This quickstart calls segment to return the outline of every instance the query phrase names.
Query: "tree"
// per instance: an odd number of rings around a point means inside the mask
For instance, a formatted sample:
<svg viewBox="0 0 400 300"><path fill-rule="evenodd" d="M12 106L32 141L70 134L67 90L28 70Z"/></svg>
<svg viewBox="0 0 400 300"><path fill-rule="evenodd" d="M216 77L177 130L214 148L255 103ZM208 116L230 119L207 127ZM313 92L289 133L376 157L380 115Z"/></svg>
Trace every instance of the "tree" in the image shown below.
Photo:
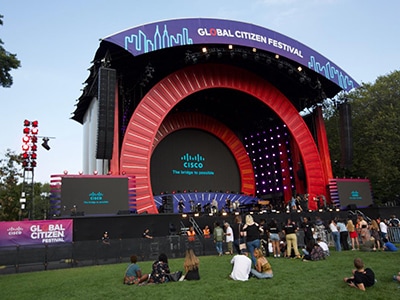
<svg viewBox="0 0 400 300"><path fill-rule="evenodd" d="M20 155L16 154L9 149L8 148L4 159L0 159L0 221L11 221L20 219L22 217L21 213L19 200L21 196L21 186L19 183L22 177L20 169L21 160Z"/></svg>
<svg viewBox="0 0 400 300"><path fill-rule="evenodd" d="M326 125L334 175L339 177L370 178L374 199L378 204L400 199L400 156L400 71L396 71L384 76L378 77L374 84L362 84L360 88L348 94L347 98L352 107L353 162L352 167L345 169L340 167L340 141L339 116L337 111L326 121Z"/></svg>
<svg viewBox="0 0 400 300"><path fill-rule="evenodd" d="M9 72L13 69L16 69L20 67L20 62L17 58L16 54L9 53L9 52L4 49L3 44L4 44L2 40L0 38L0 85L3 87L10 87L13 83L13 79ZM3 15L0 15L0 25L3 25L3 20L2 22Z"/></svg>

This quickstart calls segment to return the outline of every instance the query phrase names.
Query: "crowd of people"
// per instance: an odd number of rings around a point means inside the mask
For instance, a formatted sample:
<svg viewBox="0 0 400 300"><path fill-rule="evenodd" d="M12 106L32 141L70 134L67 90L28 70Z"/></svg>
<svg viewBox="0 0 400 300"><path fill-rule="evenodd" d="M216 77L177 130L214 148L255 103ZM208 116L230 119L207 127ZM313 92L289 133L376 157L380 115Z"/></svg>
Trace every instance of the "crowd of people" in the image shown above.
<svg viewBox="0 0 400 300"><path fill-rule="evenodd" d="M210 229L207 225L203 230L205 237L212 239L218 256L225 254L231 255L232 272L228 275L232 280L246 281L250 278L267 279L273 278L272 267L268 259L269 257L278 258L282 257L314 261L326 259L330 254L328 235L331 235L331 246L337 252L349 250L374 251L398 251L397 247L387 239L387 230L388 226L400 226L400 222L394 215L389 220L377 218L372 220L360 215L354 220L332 219L327 225L318 217L313 221L306 216L300 223L293 222L289 217L284 224L279 225L277 221L273 219L268 223L264 220L256 222L251 214L247 214L243 223L242 216L237 215L234 220L234 224L215 222L212 234ZM160 254L158 258L152 265L151 272L143 274L137 263L137 256L131 255L131 262L124 275L124 283L141 285L148 284L164 283L169 281L200 280L199 267L200 263L192 248L187 248L183 266L184 273L179 273L180 278L174 278L168 265L168 257L164 254ZM352 272L352 276L343 279L350 286L362 290L375 284L375 275L371 268L365 268L363 260L356 258L353 263L355 268ZM300 229L303 233L303 247L300 253L297 233ZM195 234L192 226L188 232L188 239L192 239ZM143 238L152 238L147 228L143 234ZM400 282L400 273L393 276L393 280ZM227 251L222 251L225 243Z"/></svg>

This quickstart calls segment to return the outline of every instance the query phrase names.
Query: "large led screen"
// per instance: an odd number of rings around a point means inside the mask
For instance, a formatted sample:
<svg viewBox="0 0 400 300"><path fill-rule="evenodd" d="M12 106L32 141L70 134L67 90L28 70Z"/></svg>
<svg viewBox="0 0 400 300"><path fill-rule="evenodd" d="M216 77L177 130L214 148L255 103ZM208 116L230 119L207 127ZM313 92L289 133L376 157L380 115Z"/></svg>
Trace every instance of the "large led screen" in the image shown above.
<svg viewBox="0 0 400 300"><path fill-rule="evenodd" d="M370 206L373 202L371 190L370 186L370 182L367 180L357 180L348 179L344 180L336 179L338 194L340 202L341 207L344 208L349 206L354 206L358 208L364 208Z"/></svg>
<svg viewBox="0 0 400 300"><path fill-rule="evenodd" d="M105 215L116 214L120 211L125 211L129 210L128 186L128 177L102 176L66 176L62 178L61 193L61 215L69 215L75 213L84 213L84 215Z"/></svg>
<svg viewBox="0 0 400 300"><path fill-rule="evenodd" d="M226 145L213 135L201 130L191 129L183 129L172 133L163 139L158 145L152 154L151 163L151 181L153 193L157 195L166 192L190 190L205 191L222 191L239 192L241 187L240 182L240 173L234 157Z"/></svg>

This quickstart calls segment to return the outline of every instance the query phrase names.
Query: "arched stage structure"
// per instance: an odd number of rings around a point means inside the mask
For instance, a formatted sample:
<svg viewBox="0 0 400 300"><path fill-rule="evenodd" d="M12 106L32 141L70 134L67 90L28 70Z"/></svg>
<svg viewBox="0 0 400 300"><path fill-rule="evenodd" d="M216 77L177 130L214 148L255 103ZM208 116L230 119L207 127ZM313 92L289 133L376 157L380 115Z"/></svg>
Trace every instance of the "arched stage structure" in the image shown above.
<svg viewBox="0 0 400 300"><path fill-rule="evenodd" d="M358 87L357 83L345 72L331 61L299 42L273 31L251 24L227 20L200 18L167 20L131 28L102 39L96 54L82 95L78 100L72 119L84 125L84 174L115 175L129 177L130 209L140 213L158 214L164 194L172 195L174 212L177 206L179 191L222 192L244 195L263 200L278 200L285 204L296 194L307 194L310 200L323 195L330 204L329 182L333 178L321 106L325 99ZM187 141L172 139L176 132L186 133ZM308 210L318 209L316 201L308 201ZM215 153L202 146L209 143L210 148L222 148L221 152ZM162 145L166 145L162 154L156 152ZM62 205L57 201L56 215ZM224 170L233 176L224 174Z"/></svg>

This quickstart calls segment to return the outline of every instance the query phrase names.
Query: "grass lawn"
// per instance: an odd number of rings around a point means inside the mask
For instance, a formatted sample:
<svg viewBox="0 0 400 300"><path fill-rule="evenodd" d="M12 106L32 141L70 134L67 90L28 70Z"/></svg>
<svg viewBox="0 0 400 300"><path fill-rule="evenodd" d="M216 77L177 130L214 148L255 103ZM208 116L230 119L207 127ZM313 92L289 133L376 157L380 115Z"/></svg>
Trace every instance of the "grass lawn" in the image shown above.
<svg viewBox="0 0 400 300"><path fill-rule="evenodd" d="M392 276L400 271L400 253L345 251L339 253L332 251L331 256L324 261L310 262L304 262L295 259L269 258L274 272L274 278L267 280L260 280L253 278L246 282L236 282L228 278L231 268L230 262L231 256L208 256L200 257L200 281L173 282L159 285L137 286L122 285L122 280L127 264L120 264L66 269L6 275L0 276L1 299L58 299L144 299L246 299L367 299L400 299L400 285L392 281ZM372 268L376 275L377 283L365 292L348 287L343 281L343 277L349 277L353 268L353 259L357 256L361 257L368 267ZM183 270L183 258L169 260L169 264L172 271ZM151 262L139 262L143 272L150 272Z"/></svg>

